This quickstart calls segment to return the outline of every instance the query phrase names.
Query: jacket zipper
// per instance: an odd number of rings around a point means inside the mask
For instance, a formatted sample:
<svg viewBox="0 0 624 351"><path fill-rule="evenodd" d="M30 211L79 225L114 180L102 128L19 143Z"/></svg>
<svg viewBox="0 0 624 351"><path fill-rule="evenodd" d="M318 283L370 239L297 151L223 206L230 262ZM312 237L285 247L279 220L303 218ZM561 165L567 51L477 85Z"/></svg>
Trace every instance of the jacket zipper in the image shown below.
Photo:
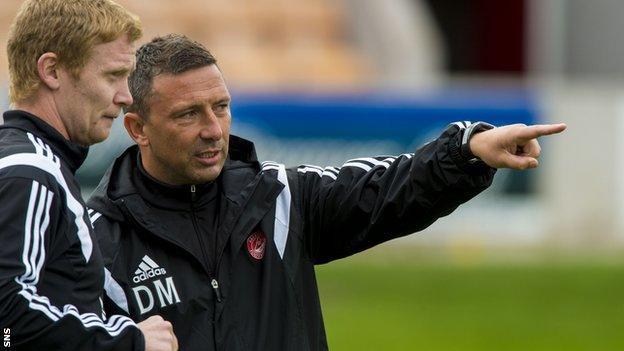
<svg viewBox="0 0 624 351"><path fill-rule="evenodd" d="M205 263L207 263L208 267L209 278L211 279L211 285L215 294L216 298L218 302L222 302L222 296L218 281L212 271L213 267L211 265L205 250L205 244L202 236L199 230L195 214L195 210L194 205L196 198L196 189L195 185L190 185L191 199L191 216L193 224L194 229L199 241L202 254Z"/></svg>
<svg viewBox="0 0 624 351"><path fill-rule="evenodd" d="M217 273L219 271L220 265L224 251L225 250L220 250L216 247L215 248L216 262L215 264ZM211 283L219 301L219 296L221 296L221 293L219 289L218 281L215 278ZM240 219L240 217L244 211L245 206L247 205L252 196L250 196L243 204L241 207L241 211L238 216ZM258 184L255 184L252 194L257 190ZM229 234L228 235L228 236L232 236L233 227ZM217 246L219 245L218 244L214 246Z"/></svg>

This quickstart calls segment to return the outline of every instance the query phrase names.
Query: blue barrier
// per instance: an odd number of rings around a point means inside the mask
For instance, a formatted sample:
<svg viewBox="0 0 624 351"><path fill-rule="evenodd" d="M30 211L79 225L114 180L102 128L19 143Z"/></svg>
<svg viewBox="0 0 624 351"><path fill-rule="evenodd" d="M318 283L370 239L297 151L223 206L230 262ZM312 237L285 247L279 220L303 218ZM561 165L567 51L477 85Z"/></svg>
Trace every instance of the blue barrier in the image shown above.
<svg viewBox="0 0 624 351"><path fill-rule="evenodd" d="M405 93L389 93L331 94L234 94L232 109L234 127L238 123L247 125L275 138L363 140L372 139L389 139L404 145L411 145L415 139L420 139L434 130L439 131L451 122L462 120L481 120L497 125L517 123L533 124L538 120L538 111L536 101L530 93L521 89L447 89L419 95L412 95Z"/></svg>

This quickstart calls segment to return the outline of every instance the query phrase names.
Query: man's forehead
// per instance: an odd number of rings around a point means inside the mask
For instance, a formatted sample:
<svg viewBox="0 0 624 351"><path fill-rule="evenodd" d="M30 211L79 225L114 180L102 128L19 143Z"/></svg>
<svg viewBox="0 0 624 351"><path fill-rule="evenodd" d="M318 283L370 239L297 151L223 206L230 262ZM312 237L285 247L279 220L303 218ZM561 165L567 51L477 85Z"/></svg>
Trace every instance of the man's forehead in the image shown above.
<svg viewBox="0 0 624 351"><path fill-rule="evenodd" d="M157 95L182 98L185 97L191 97L202 98L211 100L229 98L229 93L226 85L217 67L213 65L190 70L177 74L166 73L158 75L154 78L152 86L152 95Z"/></svg>
<svg viewBox="0 0 624 351"><path fill-rule="evenodd" d="M95 45L92 50L91 60L100 65L109 66L117 66L121 65L131 69L135 68L135 63L136 59L135 54L135 45L125 37L120 37L114 41Z"/></svg>

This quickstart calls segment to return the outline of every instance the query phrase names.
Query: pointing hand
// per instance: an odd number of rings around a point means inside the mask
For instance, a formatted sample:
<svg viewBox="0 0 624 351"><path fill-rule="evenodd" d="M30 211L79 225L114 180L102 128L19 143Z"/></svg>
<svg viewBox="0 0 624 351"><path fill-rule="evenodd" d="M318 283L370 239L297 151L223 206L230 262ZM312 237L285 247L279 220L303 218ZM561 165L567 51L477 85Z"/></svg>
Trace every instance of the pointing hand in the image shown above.
<svg viewBox="0 0 624 351"><path fill-rule="evenodd" d="M508 168L520 170L537 167L539 163L537 159L540 155L541 149L537 139L539 137L560 133L566 129L566 125L562 123L558 124L540 125L527 126L522 124L509 125L489 130L473 135L470 141L470 148L473 154L491 167L496 168Z"/></svg>

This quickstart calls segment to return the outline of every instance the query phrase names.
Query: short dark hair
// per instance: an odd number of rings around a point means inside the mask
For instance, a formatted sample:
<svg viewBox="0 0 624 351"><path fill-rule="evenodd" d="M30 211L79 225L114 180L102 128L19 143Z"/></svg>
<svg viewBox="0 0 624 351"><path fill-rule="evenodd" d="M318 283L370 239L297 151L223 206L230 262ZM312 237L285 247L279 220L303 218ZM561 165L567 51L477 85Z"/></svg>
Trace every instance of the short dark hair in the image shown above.
<svg viewBox="0 0 624 351"><path fill-rule="evenodd" d="M153 39L139 48L136 53L136 68L129 77L129 87L134 103L125 110L129 112L134 112L147 119L149 112L148 101L152 93L153 78L161 74L179 74L193 69L217 64L216 59L203 45L180 34L167 34Z"/></svg>

